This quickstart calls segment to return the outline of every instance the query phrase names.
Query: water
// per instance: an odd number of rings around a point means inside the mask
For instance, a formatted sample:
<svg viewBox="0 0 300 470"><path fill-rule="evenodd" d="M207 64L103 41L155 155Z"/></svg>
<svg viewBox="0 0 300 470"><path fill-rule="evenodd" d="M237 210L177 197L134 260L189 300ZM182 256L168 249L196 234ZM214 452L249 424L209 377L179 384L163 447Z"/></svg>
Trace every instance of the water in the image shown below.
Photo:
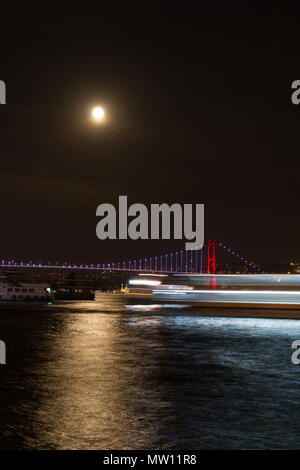
<svg viewBox="0 0 300 470"><path fill-rule="evenodd" d="M300 320L294 320L208 317L201 316L201 310L162 306L149 308L141 306L127 308L119 295L101 293L96 302L68 302L45 305L26 304L26 308L0 305L0 338L7 344L7 365L0 366L0 449L269 449L300 448L300 367L291 363L291 341L300 338Z"/></svg>

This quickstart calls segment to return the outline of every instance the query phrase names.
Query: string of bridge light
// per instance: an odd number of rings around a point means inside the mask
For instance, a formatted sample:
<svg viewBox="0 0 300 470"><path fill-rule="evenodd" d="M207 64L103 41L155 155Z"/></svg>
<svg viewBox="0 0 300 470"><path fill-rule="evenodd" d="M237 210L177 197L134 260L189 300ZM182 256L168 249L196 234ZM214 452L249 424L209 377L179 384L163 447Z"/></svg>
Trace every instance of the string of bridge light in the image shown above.
<svg viewBox="0 0 300 470"><path fill-rule="evenodd" d="M177 251L158 256L145 258L138 258L134 260L119 262L92 264L70 264L66 262L64 264L47 262L49 264L36 263L32 261L28 262L18 262L14 260L2 260L1 263L2 267L17 267L48 268L61 268L80 269L129 270L145 270L177 272L179 271L179 266L181 271L193 271L194 266L193 259L195 259L196 272L198 268L197 255L193 258L193 254L192 251L179 250ZM202 250L201 252L201 267L202 265Z"/></svg>
<svg viewBox="0 0 300 470"><path fill-rule="evenodd" d="M193 251L179 250L174 252L170 252L162 255L145 258L139 258L132 260L114 263L115 262L104 264L102 265L103 269L145 271L168 272L191 272L195 271L198 272L198 258L197 253L193 258ZM200 250L201 256L200 262L201 270L202 273L202 250Z"/></svg>
<svg viewBox="0 0 300 470"><path fill-rule="evenodd" d="M216 242L217 246L218 246L222 247L225 251L234 256L247 265L251 266L254 269L258 271L263 273L263 270L256 264L250 261L249 261L244 257L240 256L238 252L233 250L220 242Z"/></svg>

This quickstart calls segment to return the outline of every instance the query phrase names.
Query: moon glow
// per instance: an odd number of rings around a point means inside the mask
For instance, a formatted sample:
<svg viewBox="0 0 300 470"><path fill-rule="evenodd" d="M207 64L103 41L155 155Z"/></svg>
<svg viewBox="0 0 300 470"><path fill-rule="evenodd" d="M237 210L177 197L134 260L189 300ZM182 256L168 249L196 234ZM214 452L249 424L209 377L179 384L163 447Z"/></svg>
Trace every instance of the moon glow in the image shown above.
<svg viewBox="0 0 300 470"><path fill-rule="evenodd" d="M104 118L104 113L105 115L103 108L99 107L94 107L92 111L92 115L94 119L94 120L98 121L102 121Z"/></svg>

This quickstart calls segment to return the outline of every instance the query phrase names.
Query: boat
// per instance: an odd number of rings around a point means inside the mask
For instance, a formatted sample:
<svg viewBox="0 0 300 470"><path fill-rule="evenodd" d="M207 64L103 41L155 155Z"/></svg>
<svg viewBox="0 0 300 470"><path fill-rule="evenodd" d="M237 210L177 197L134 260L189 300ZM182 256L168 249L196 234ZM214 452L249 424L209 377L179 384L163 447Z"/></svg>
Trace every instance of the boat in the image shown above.
<svg viewBox="0 0 300 470"><path fill-rule="evenodd" d="M83 286L71 286L66 284L66 285L55 287L54 292L53 290L54 294L55 300L95 300L95 290L89 287Z"/></svg>
<svg viewBox="0 0 300 470"><path fill-rule="evenodd" d="M5 276L0 276L0 301L47 301L52 300L52 293L49 284L45 283L33 283L21 282L10 279Z"/></svg>
<svg viewBox="0 0 300 470"><path fill-rule="evenodd" d="M144 273L138 277L129 281L129 289L123 295L144 302L182 304L213 308L235 308L268 309L300 310L300 275L294 274L213 274L179 274L162 278L151 276L151 278Z"/></svg>

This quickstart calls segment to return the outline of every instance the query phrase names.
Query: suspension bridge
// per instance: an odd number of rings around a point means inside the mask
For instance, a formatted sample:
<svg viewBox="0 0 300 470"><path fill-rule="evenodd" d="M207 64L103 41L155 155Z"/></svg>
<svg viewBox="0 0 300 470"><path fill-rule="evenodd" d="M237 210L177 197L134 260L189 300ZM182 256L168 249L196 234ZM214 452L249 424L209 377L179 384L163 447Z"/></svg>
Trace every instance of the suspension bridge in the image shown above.
<svg viewBox="0 0 300 470"><path fill-rule="evenodd" d="M118 261L113 261L109 263L86 264L62 263L46 263L48 264L1 259L0 264L0 269L9 269L13 268L28 269L43 269L85 271L132 271L173 274L174 273L202 273L215 274L217 271L217 252L220 250L230 256L240 265L247 267L250 272L263 273L262 267L240 255L238 251L233 249L221 242L214 240L210 240L199 250L179 250L154 256Z"/></svg>

